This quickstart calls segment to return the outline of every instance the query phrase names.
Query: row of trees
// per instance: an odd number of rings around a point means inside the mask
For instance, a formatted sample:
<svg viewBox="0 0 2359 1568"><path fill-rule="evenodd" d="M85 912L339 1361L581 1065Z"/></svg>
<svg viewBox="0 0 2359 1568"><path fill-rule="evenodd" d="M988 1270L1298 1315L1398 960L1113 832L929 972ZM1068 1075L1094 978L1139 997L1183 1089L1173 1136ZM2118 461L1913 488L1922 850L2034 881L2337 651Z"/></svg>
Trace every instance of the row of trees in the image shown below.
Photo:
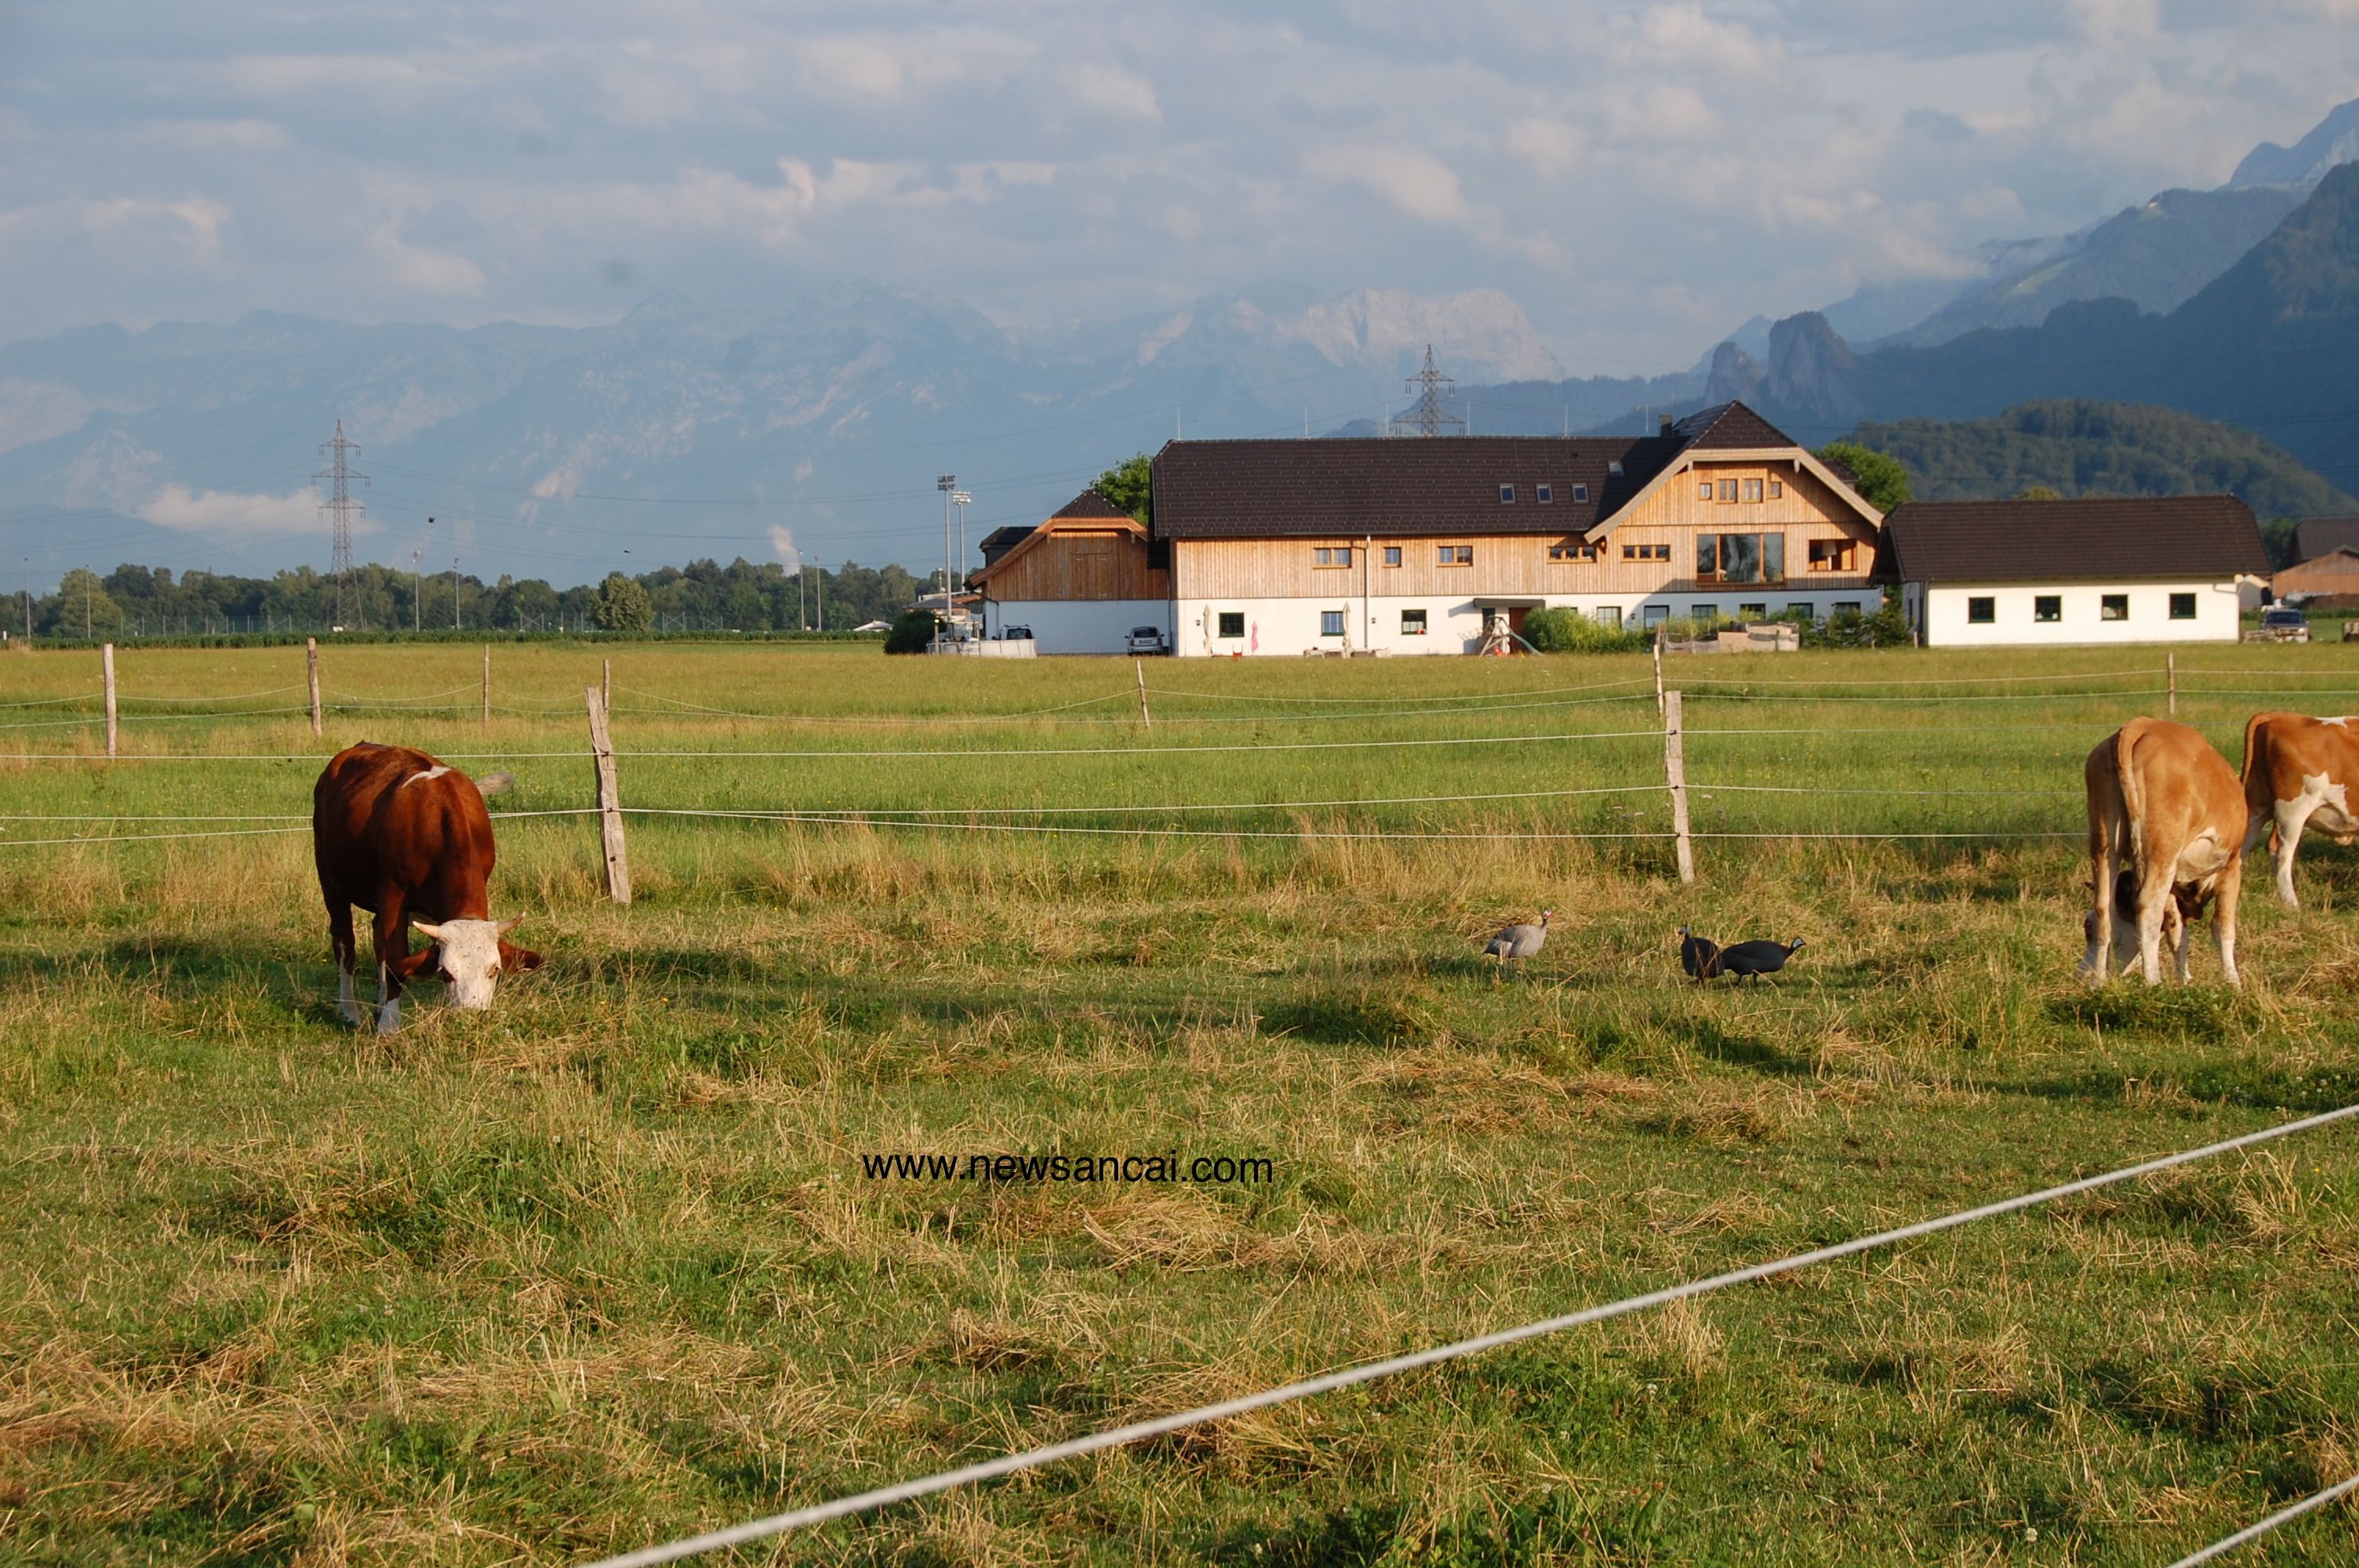
<svg viewBox="0 0 2359 1568"><path fill-rule="evenodd" d="M806 567L798 577L776 562L755 565L740 557L724 567L710 559L561 589L544 579L429 574L422 579L374 563L357 567L343 584L306 566L265 579L125 564L103 576L82 568L67 573L57 591L0 607L0 625L50 637L133 638L233 633L422 630L586 632L846 630L869 621L890 620L927 591L940 592L940 574L919 580L897 564L872 569L848 561L838 569Z"/></svg>

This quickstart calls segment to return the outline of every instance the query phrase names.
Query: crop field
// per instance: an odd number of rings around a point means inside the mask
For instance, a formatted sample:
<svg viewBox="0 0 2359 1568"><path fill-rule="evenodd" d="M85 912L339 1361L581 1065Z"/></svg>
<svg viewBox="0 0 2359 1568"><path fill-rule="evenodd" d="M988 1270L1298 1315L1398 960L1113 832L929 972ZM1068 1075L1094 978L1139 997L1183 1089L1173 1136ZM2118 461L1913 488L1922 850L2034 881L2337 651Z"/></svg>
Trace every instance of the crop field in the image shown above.
<svg viewBox="0 0 2359 1568"><path fill-rule="evenodd" d="M301 649L120 650L123 759L106 762L89 652L0 654L0 1563L488 1564L582 1561L1596 1303L2059 1183L2359 1101L2359 851L2307 840L2296 914L2248 868L2241 993L2222 988L2204 922L2192 987L2080 983L2083 754L2124 719L2167 706L2159 649L1676 658L1699 880L1679 882L1648 659L1147 662L1148 726L1130 662L886 659L872 648L701 644L501 647L484 720L474 648L327 647L325 735L310 733ZM2343 1123L2083 1197L776 1540L734 1560L884 1564L2165 1563L2359 1468L2359 1125ZM492 903L549 962L466 1016L422 985L391 1037L342 1025L305 822L324 758L357 739L419 744L475 774L507 769ZM2359 650L2329 644L2182 650L2176 703L2235 762L2253 710L2359 711ZM608 656L635 903L604 898L582 695ZM1234 1182L972 1176L967 1155L1226 1157L1249 1173ZM1673 929L1809 942L1773 982L1699 987L1680 975ZM2285 1527L2234 1562L2326 1564L2359 1560L2359 1515L2343 1507ZM1521 974L1497 975L1482 941L1552 907L1550 940ZM881 1174L892 1153L956 1155L959 1175Z"/></svg>

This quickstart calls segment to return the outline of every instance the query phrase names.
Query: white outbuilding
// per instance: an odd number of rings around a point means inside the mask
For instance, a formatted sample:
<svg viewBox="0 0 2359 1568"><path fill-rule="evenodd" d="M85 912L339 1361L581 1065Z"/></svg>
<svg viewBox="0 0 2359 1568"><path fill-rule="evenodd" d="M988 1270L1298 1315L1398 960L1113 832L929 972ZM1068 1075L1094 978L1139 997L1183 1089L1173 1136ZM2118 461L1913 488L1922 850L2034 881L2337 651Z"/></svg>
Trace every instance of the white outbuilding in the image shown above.
<svg viewBox="0 0 2359 1568"><path fill-rule="evenodd" d="M2251 510L2234 495L1906 503L1886 516L1879 575L1901 586L1908 617L1926 646L2079 644L2237 640L2240 629L2239 584L2269 573L2268 557Z"/></svg>

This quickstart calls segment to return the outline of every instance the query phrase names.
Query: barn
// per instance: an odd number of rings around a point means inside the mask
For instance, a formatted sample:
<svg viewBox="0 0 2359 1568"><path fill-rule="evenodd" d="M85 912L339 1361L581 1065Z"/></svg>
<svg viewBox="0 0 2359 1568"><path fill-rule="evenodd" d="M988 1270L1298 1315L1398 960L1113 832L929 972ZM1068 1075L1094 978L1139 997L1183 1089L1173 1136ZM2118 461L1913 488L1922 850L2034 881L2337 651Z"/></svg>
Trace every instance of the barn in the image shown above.
<svg viewBox="0 0 2359 1568"><path fill-rule="evenodd" d="M2239 583L2268 576L2269 563L2254 514L2233 494L2158 498L2032 499L1903 504L1887 518L1882 579L1900 585L1910 622L1927 646L2065 644L2237 640L2240 629Z"/></svg>
<svg viewBox="0 0 2359 1568"><path fill-rule="evenodd" d="M982 543L985 564L968 579L982 595L985 638L1002 638L1011 626L1027 631L1040 654L1121 652L1127 634L1137 626L1153 626L1169 640L1170 622L1170 574L1158 560L1147 527L1093 489L1085 491L1037 527L996 530Z"/></svg>

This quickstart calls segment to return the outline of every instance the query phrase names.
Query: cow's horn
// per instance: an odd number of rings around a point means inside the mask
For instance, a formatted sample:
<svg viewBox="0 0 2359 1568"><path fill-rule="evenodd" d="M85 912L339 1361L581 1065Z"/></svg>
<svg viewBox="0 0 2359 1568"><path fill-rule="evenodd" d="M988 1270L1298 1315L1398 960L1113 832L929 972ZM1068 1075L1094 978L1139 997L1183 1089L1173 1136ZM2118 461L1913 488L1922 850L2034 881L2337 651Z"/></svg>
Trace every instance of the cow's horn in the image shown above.
<svg viewBox="0 0 2359 1568"><path fill-rule="evenodd" d="M497 936L503 937L521 924L521 916L498 923L495 933Z"/></svg>
<svg viewBox="0 0 2359 1568"><path fill-rule="evenodd" d="M414 922L415 929L430 940L440 942L444 938L444 930L441 925L421 922Z"/></svg>

